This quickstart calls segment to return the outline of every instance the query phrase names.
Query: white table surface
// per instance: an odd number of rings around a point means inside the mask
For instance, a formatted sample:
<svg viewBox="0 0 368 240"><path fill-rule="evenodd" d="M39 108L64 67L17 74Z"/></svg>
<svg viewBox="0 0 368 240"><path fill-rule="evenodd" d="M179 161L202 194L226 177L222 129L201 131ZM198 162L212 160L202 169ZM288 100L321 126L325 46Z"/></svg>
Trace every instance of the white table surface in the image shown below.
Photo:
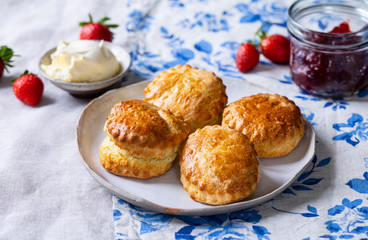
<svg viewBox="0 0 368 240"><path fill-rule="evenodd" d="M13 59L15 67L6 72L0 81L0 239L112 239L114 235L111 194L97 183L87 172L81 162L77 147L75 127L80 113L90 99L77 99L44 80L44 94L39 106L32 107L25 105L14 96L10 81L26 70L38 74L38 61L46 51L56 46L60 40L73 41L79 38L79 22L88 20L88 13L92 14L96 21L106 14L113 20L109 22L123 24L123 1L52 0L48 1L39 0L31 1L2 0L0 6L0 18L2 23L0 27L0 45L7 45L21 56ZM114 43L122 42L122 28L115 31Z"/></svg>

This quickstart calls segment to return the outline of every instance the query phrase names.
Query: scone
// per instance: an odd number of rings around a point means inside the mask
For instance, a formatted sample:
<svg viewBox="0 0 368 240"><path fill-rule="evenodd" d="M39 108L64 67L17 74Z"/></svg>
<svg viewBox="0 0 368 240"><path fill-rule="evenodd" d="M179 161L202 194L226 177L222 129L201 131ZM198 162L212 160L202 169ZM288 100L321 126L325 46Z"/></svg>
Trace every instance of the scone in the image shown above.
<svg viewBox="0 0 368 240"><path fill-rule="evenodd" d="M226 88L221 79L211 72L186 65L178 65L174 67L162 72L145 88L145 101L155 105L163 109L169 110L177 116L182 117L189 125L192 132L207 125L220 124L223 110L227 103Z"/></svg>
<svg viewBox="0 0 368 240"><path fill-rule="evenodd" d="M219 205L226 204L242 200L249 196L256 190L260 176L260 171L257 154L252 144L246 136L235 130L223 126L215 125L213 126L207 126L201 129L197 129L194 133L190 134L182 150L179 162L180 166L180 179L185 189L189 194L191 198L197 201L213 205Z"/></svg>
<svg viewBox="0 0 368 240"><path fill-rule="evenodd" d="M182 143L188 136L190 128L183 120L178 118L170 112L159 108L153 105L140 100L127 100L115 104L111 110L110 114L107 118L104 128L108 136L105 138L100 147L100 162L105 169L115 174L123 176L139 178L148 178L161 175L170 169Z"/></svg>
<svg viewBox="0 0 368 240"><path fill-rule="evenodd" d="M223 115L222 125L235 129L248 136L254 145L259 157L279 157L290 153L299 143L304 136L305 128L305 122L299 108L294 102L283 96L275 94L258 94L256 95L248 96L241 99L230 104L225 109Z"/></svg>

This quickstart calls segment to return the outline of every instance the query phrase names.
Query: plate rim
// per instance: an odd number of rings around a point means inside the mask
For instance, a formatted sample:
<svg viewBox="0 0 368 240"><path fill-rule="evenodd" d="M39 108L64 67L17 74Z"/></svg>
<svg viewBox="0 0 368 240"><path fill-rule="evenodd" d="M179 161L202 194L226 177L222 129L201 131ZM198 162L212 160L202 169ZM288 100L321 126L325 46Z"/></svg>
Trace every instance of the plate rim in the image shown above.
<svg viewBox="0 0 368 240"><path fill-rule="evenodd" d="M271 192L257 198L246 201L241 201L224 205L220 205L214 206L208 205L202 208L188 209L172 208L160 205L152 202L139 196L137 196L116 186L105 179L95 172L85 160L81 150L81 138L80 140L81 122L89 107L96 102L114 93L123 89L135 88L138 85L148 84L151 80L147 80L132 84L116 89L111 90L94 99L87 104L82 111L78 119L76 129L78 151L81 161L91 176L99 183L112 193L123 200L147 210L168 214L178 215L205 216L228 213L253 207L267 202L281 193L297 179L305 170L309 165L315 154L315 132L312 126L306 118L305 120L306 127L310 129L310 143L308 147L313 149L309 154L308 159L302 168L300 168L296 174L282 185ZM212 208L210 212L208 207Z"/></svg>

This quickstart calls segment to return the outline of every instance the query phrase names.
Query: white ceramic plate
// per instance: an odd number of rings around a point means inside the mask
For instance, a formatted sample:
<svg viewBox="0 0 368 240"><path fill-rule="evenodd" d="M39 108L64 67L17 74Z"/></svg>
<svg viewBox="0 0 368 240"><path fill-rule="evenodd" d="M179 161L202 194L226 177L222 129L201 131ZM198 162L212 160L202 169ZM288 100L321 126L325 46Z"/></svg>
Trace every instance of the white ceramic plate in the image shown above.
<svg viewBox="0 0 368 240"><path fill-rule="evenodd" d="M148 82L142 82L137 84L110 91L89 103L80 116L77 127L77 138L80 155L88 171L97 181L119 197L135 205L151 210L159 212L182 215L208 215L225 213L243 209L258 205L271 199L285 190L303 171L314 156L315 144L315 134L311 126L307 121L306 128L306 132L301 142L295 150L287 156L269 159L260 157L261 179L255 193L243 201L226 205L216 206L212 206L200 203L191 199L188 194L183 188L179 178L179 167L176 161L173 168L163 175L158 177L143 180L124 177L114 175L106 171L99 162L99 147L106 134L103 130L103 126L106 118L114 104L120 101L130 99L144 99L144 89ZM240 87L235 84L228 84L227 89L229 98L229 102L236 100L230 97L233 87L235 92Z"/></svg>

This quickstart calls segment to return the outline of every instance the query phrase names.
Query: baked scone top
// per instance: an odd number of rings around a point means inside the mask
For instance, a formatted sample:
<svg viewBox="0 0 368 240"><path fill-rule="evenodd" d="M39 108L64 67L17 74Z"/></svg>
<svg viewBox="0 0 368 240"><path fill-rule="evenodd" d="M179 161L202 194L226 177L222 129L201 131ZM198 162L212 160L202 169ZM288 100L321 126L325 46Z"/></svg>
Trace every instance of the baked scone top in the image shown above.
<svg viewBox="0 0 368 240"><path fill-rule="evenodd" d="M181 171L181 179L185 188L193 199L211 204L224 204L241 200L248 196L255 191L260 177L260 172L257 154L252 144L246 136L235 130L221 126L216 125L212 126L207 126L201 129L197 129L194 133L190 134L183 148L179 162Z"/></svg>
<svg viewBox="0 0 368 240"><path fill-rule="evenodd" d="M300 141L304 134L305 126L305 122L299 108L294 102L283 96L276 94L263 94L259 94L245 97L230 104L224 110L222 124L239 131L248 136L255 146L259 156L266 157L272 157L284 155L290 152ZM272 152L274 148L275 153Z"/></svg>
<svg viewBox="0 0 368 240"><path fill-rule="evenodd" d="M106 131L110 138L117 146L130 152L135 155L156 158L165 157L175 151L178 145L182 143L186 138L190 131L189 127L182 119L178 118L168 111L160 109L153 105L140 100L132 99L116 103L113 107L106 121L104 130Z"/></svg>
<svg viewBox="0 0 368 240"><path fill-rule="evenodd" d="M145 101L164 109L169 110L176 115L181 117L190 125L211 120L215 116L222 114L222 112L227 103L226 88L221 79L211 72L188 65L178 65L174 67L162 72L149 84L144 91L146 95L145 97Z"/></svg>

